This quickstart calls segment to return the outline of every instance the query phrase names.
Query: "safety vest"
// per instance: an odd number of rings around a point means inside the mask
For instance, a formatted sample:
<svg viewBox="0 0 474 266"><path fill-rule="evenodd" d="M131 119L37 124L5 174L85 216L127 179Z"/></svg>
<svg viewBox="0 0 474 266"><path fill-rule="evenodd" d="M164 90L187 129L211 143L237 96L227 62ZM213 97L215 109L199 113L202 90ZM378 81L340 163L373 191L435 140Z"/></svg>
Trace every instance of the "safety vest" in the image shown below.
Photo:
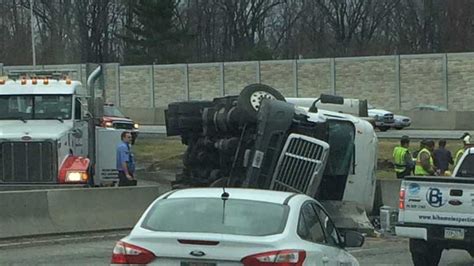
<svg viewBox="0 0 474 266"><path fill-rule="evenodd" d="M455 157L455 167L461 158L464 152L464 148L462 148L458 150Z"/></svg>
<svg viewBox="0 0 474 266"><path fill-rule="evenodd" d="M420 176L426 176L430 174L430 173L425 170L421 164L421 154L423 153L427 153L430 157L429 164L430 162L430 167L433 167L434 166L433 159L429 150L425 148L424 148L418 153L415 168L415 175Z"/></svg>
<svg viewBox="0 0 474 266"><path fill-rule="evenodd" d="M405 172L407 166L405 160L405 155L408 150L407 148L400 146L398 146L394 148L393 154L394 162L394 166L395 172L400 173Z"/></svg>

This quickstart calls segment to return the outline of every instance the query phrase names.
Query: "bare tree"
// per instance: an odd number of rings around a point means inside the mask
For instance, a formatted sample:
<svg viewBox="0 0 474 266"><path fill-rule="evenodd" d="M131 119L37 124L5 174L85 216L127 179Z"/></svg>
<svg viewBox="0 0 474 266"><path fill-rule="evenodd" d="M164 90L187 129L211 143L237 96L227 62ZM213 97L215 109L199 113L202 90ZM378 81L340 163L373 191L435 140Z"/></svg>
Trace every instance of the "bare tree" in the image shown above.
<svg viewBox="0 0 474 266"><path fill-rule="evenodd" d="M232 60L248 59L252 57L252 53L255 52L258 45L264 43L265 37L265 21L267 16L271 10L281 4L281 1L275 0L239 0L231 1L221 0L217 2L223 13L224 17L222 26L223 28L223 38L222 42L223 52L223 56Z"/></svg>
<svg viewBox="0 0 474 266"><path fill-rule="evenodd" d="M108 62L115 61L138 64L154 62L159 63L275 59L415 53L472 51L474 42L474 2L467 0L446 1L441 0L198 0L35 0L34 19L38 63ZM0 62L7 64L31 64L31 38L29 8L30 0L0 0ZM137 12L138 5L161 5L169 3L172 9L144 10Z"/></svg>
<svg viewBox="0 0 474 266"><path fill-rule="evenodd" d="M7 64L32 64L31 45L31 35L29 10L23 6L21 0L10 0L8 1L4 0L2 4L0 4L0 35L1 40L0 47L0 62Z"/></svg>

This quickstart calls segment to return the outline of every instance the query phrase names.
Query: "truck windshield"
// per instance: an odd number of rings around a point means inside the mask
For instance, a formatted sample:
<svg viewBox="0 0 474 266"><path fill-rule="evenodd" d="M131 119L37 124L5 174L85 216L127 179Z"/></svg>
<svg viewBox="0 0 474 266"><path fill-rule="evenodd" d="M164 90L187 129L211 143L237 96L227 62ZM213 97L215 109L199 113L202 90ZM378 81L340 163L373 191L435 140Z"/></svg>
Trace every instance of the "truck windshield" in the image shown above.
<svg viewBox="0 0 474 266"><path fill-rule="evenodd" d="M28 120L57 119L66 120L71 119L72 109L72 95L2 95L0 98L0 120L6 120L17 119Z"/></svg>
<svg viewBox="0 0 474 266"><path fill-rule="evenodd" d="M120 111L117 107L113 106L104 106L104 114L105 116L120 117L124 117L126 116L122 113Z"/></svg>
<svg viewBox="0 0 474 266"><path fill-rule="evenodd" d="M354 147L355 130L354 126L351 122L334 120L328 120L328 142L330 146L330 150L328 159L319 190L320 192L320 199L329 200L342 200L347 180L349 174L353 173L354 169L354 161L355 151Z"/></svg>
<svg viewBox="0 0 474 266"><path fill-rule="evenodd" d="M325 171L324 175L339 176L346 176L353 170L352 167L354 152L354 146L355 130L353 124L349 122L344 121L332 120L328 120L329 130L329 137L328 142L330 146L330 151L328 160Z"/></svg>

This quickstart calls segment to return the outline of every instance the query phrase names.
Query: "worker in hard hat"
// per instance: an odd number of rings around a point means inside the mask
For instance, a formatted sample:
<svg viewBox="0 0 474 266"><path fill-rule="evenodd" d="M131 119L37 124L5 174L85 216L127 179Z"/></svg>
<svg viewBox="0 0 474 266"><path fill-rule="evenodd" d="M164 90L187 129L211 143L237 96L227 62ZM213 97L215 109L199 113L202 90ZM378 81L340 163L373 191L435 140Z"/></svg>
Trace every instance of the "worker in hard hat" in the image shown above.
<svg viewBox="0 0 474 266"><path fill-rule="evenodd" d="M403 178L409 175L412 171L414 167L414 162L412 157L408 149L409 148L410 140L408 136L404 135L401 139L400 141L400 145L394 148L393 153L394 163L394 167L397 179L398 178Z"/></svg>
<svg viewBox="0 0 474 266"><path fill-rule="evenodd" d="M420 142L421 149L418 153L417 156L415 168L415 175L418 176L424 176L435 175L436 171L435 170L434 162L432 154L434 149L435 144L433 140L422 140L421 144Z"/></svg>
<svg viewBox="0 0 474 266"><path fill-rule="evenodd" d="M470 141L471 135L467 132L463 134L460 139L463 141L463 147L456 152L455 159L455 164L456 166L462 156L466 148L470 145Z"/></svg>

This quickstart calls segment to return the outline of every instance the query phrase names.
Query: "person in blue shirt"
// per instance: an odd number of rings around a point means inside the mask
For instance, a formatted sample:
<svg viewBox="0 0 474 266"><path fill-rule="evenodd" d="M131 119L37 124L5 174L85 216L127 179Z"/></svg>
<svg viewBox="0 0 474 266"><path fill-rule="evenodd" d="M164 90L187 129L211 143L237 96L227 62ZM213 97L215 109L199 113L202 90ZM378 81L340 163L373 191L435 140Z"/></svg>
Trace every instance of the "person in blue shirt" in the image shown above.
<svg viewBox="0 0 474 266"><path fill-rule="evenodd" d="M439 175L444 175L447 170L449 170L449 164L453 165L454 163L451 152L450 151L446 149L446 141L445 139L441 139L438 144L439 148L434 151L434 163L436 167L439 172Z"/></svg>
<svg viewBox="0 0 474 266"><path fill-rule="evenodd" d="M135 167L135 163L133 154L130 148L130 144L132 137L130 132L124 131L121 135L121 143L117 146L116 159L116 165L118 172L119 182L119 186L133 186L137 184L137 182L134 176Z"/></svg>

